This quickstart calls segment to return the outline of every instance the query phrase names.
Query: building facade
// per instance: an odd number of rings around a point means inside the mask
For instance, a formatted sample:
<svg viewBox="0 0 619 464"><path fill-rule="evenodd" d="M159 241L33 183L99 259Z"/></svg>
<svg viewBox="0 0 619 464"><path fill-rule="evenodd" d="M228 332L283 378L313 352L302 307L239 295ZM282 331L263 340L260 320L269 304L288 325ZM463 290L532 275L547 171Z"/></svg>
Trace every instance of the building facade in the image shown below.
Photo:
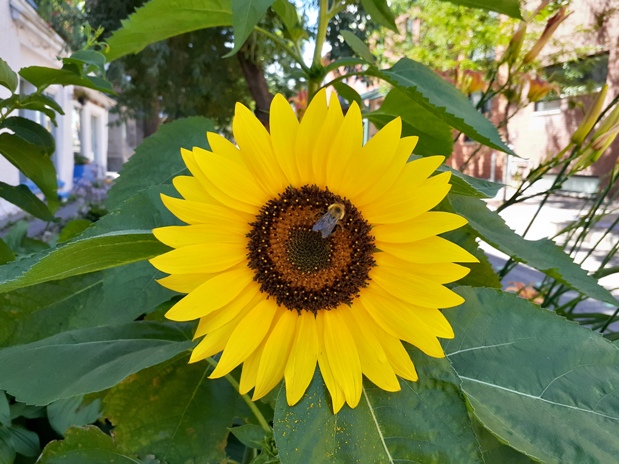
<svg viewBox="0 0 619 464"><path fill-rule="evenodd" d="M62 107L64 115L57 115L57 126L53 125L50 119L41 113L32 111L20 111L19 116L34 120L49 130L56 140L56 150L52 157L57 173L60 197L67 196L73 186L75 159L87 160L97 166L104 173L107 169L108 137L108 114L115 101L102 93L93 90L68 86L64 87L56 85L50 87L45 91L46 95L52 98ZM56 57L68 55L66 44L38 14L35 6L26 0L0 0L0 56L15 71L28 66L42 66L60 68L63 63ZM0 181L11 185L30 184L16 168L0 155ZM0 218L17 212L18 208L0 198ZM27 94L36 90L30 83L20 78L18 90L21 94ZM5 98L9 95L8 91L0 86L0 98Z"/></svg>

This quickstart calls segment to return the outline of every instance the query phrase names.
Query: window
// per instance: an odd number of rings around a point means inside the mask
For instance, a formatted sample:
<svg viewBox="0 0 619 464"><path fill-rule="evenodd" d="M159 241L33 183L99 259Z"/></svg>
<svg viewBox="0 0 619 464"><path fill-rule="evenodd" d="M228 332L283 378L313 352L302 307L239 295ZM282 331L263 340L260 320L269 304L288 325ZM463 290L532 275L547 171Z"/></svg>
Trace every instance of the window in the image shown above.
<svg viewBox="0 0 619 464"><path fill-rule="evenodd" d="M561 99L554 99L552 100L543 100L535 102L534 111L537 112L541 112L560 111L561 107Z"/></svg>

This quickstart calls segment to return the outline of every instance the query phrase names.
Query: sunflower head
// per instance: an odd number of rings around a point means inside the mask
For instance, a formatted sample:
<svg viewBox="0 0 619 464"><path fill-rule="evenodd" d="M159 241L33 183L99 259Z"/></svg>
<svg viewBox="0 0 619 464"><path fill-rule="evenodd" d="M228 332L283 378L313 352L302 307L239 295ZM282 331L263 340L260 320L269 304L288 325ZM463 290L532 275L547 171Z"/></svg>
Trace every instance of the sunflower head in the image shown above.
<svg viewBox="0 0 619 464"><path fill-rule="evenodd" d="M154 229L156 238L175 249L151 260L153 266L171 275L158 281L167 288L187 294L169 310L166 317L178 321L200 320L194 337L201 339L191 355L191 363L222 353L211 378L222 377L241 364L240 394L253 390L253 400L264 396L285 378L287 402L292 406L303 396L318 364L336 413L345 403L354 408L360 400L363 376L387 392L400 390L399 377L414 381L418 376L402 341L433 357L445 356L437 337L453 338L453 331L439 309L462 304L462 298L444 286L465 276L469 269L454 262L476 262L476 257L437 235L464 225L466 220L452 213L431 211L448 193L450 173L434 174L444 157L429 157L408 162L418 137L401 137L401 120L395 119L363 145L363 127L360 108L354 103L344 116L337 97L328 100L323 90L312 99L300 123L283 95L276 95L270 109L270 134L247 108L238 103L232 127L237 146L215 133L207 133L210 149L180 150L191 176L177 176L173 182L182 199L161 195L165 206L187 225Z"/></svg>

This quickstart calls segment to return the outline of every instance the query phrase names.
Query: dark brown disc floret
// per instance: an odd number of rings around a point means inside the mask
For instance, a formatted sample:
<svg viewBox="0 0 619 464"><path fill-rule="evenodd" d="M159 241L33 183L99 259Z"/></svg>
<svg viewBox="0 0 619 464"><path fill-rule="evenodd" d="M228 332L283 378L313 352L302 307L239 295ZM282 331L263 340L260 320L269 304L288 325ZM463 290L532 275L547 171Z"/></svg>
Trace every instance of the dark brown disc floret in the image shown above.
<svg viewBox="0 0 619 464"><path fill-rule="evenodd" d="M373 257L374 239L370 233L371 227L350 201L316 186L304 186L300 188L290 188L265 204L256 218L248 235L248 266L255 271L254 280L260 284L261 291L276 299L277 303L291 310L316 312L325 309L333 309L344 303L350 305L359 292L370 281L369 272L375 264ZM329 205L340 204L345 208L344 217L337 220L337 225L327 237L311 228L329 211Z"/></svg>

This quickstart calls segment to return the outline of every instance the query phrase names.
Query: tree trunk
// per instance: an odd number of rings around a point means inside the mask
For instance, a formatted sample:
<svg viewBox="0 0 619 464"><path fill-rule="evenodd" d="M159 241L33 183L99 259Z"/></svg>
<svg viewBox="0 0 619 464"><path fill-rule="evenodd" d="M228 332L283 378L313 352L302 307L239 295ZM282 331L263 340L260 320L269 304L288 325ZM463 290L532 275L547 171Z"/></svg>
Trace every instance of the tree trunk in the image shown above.
<svg viewBox="0 0 619 464"><path fill-rule="evenodd" d="M259 64L253 60L247 42L237 54L239 62L250 92L256 104L255 114L267 129L269 129L269 109L273 96L269 91L267 82L264 75L264 71Z"/></svg>

